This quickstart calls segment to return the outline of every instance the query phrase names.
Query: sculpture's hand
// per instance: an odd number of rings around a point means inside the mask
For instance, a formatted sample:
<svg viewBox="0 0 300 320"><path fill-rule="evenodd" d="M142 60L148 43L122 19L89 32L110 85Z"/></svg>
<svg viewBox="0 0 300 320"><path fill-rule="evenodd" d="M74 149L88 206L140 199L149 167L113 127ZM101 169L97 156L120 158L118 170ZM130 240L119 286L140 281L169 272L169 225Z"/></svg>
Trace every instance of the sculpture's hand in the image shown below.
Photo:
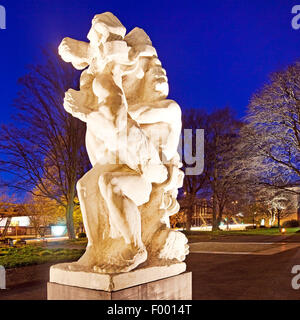
<svg viewBox="0 0 300 320"><path fill-rule="evenodd" d="M65 62L71 62L76 69L81 70L88 66L88 50L89 44L85 42L72 39L67 37L63 39L58 49L58 51L62 58Z"/></svg>
<svg viewBox="0 0 300 320"><path fill-rule="evenodd" d="M76 117L85 122L86 122L86 118L88 114L95 110L97 107L97 99L93 97L93 95L88 92L84 91L85 90L78 91L71 89L69 89L65 94L64 103L64 107L66 111Z"/></svg>

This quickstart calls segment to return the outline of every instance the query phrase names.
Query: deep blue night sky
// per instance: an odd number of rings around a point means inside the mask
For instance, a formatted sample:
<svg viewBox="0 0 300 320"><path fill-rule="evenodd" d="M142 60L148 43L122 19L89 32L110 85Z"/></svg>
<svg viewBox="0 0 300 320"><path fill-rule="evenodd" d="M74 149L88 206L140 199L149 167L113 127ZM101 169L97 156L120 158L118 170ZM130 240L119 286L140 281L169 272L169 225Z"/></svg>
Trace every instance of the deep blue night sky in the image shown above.
<svg viewBox="0 0 300 320"><path fill-rule="evenodd" d="M170 85L170 98L175 99L183 108L200 107L211 108L231 105L239 116L243 115L251 94L261 86L268 78L269 73L284 67L300 58L300 31L293 30L291 26L291 9L298 2L286 0L234 0L160 1L68 0L43 0L38 1L28 0L0 0L0 4L6 6L7 18L7 30L0 30L0 51L1 67L0 88L1 114L0 123L7 122L12 109L11 105L18 89L16 80L26 73L26 66L41 61L41 49L51 45L57 47L63 37L67 36L82 40L86 40L86 35L90 27L91 20L95 14L107 11L113 12L121 21L129 31L136 26L143 28L149 35L168 74Z"/></svg>

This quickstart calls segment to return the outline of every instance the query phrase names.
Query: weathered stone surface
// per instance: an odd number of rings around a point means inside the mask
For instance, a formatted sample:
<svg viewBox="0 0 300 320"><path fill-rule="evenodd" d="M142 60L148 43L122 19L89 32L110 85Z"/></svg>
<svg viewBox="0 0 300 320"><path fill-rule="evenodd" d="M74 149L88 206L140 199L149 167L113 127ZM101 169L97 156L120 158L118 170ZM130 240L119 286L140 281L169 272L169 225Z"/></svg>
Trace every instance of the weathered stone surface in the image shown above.
<svg viewBox="0 0 300 320"><path fill-rule="evenodd" d="M0 289L6 289L6 272L4 267L2 266L0 266Z"/></svg>

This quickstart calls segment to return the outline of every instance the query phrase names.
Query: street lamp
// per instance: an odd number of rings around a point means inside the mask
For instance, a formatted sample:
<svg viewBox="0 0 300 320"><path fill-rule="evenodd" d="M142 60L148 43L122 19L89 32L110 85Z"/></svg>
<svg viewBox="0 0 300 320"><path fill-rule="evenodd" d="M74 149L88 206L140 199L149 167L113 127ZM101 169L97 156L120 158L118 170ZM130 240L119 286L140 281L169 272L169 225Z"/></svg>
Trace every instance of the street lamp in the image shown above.
<svg viewBox="0 0 300 320"><path fill-rule="evenodd" d="M286 229L285 228L281 228L281 230L280 230L282 234L285 234L286 233Z"/></svg>

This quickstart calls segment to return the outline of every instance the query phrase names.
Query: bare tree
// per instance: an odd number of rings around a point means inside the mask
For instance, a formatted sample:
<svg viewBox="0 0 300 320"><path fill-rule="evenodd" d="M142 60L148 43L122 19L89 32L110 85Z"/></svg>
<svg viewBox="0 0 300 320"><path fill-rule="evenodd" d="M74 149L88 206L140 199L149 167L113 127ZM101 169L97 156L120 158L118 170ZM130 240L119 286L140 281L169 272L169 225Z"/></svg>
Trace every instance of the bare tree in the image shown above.
<svg viewBox="0 0 300 320"><path fill-rule="evenodd" d="M186 229L190 230L192 223L192 218L194 211L195 203L196 205L197 196L200 192L203 197L208 196L205 193L205 185L207 182L207 178L209 166L206 165L206 160L204 160L204 170L202 174L198 175L185 175L183 187L184 204L186 219ZM193 141L184 141L184 143L189 143L191 151L194 155L196 152L196 129L206 129L207 127L208 115L206 111L200 108L198 109L192 109L186 110L183 114L182 125L183 123L183 129L193 129ZM183 170L188 166L184 161L184 156L183 158ZM204 152L204 159L206 159L206 152Z"/></svg>
<svg viewBox="0 0 300 320"><path fill-rule="evenodd" d="M213 230L217 230L221 221L224 210L227 204L231 201L235 201L238 196L239 188L240 188L239 177L236 170L239 156L237 149L239 138L239 131L242 125L242 123L235 118L233 112L227 107L222 109L217 110L210 115L206 136L207 164L209 167L208 176L212 197Z"/></svg>
<svg viewBox="0 0 300 320"><path fill-rule="evenodd" d="M185 176L184 185L184 191L186 199L187 229L189 229L194 206L197 195L200 195L211 203L213 215L213 230L217 230L227 203L236 199L239 186L239 179L236 170L237 167L236 162L239 155L237 151L237 147L239 139L239 131L242 124L240 121L236 120L231 109L228 107L216 110L209 114L201 109L193 109L183 114L183 128L199 129L200 128L205 130L204 137L204 155L204 170L202 174L198 176Z"/></svg>
<svg viewBox="0 0 300 320"><path fill-rule="evenodd" d="M277 225L279 229L281 226L281 220L295 212L295 204L292 199L293 195L291 192L275 188L264 188L260 193L259 197L259 201L263 203L267 210L267 215L269 219L269 226L273 226L277 218Z"/></svg>
<svg viewBox="0 0 300 320"><path fill-rule="evenodd" d="M242 135L240 152L244 155L244 160L240 163L240 167L244 169L245 176L252 185L262 185L268 187L284 190L291 192L291 187L300 186L300 64L296 63L282 71L273 73L270 77L270 80L258 93L254 94L251 100L246 118L246 124L242 130Z"/></svg>
<svg viewBox="0 0 300 320"><path fill-rule="evenodd" d="M6 173L6 185L16 189L52 199L65 208L67 226L69 238L74 238L73 212L75 203L76 190L75 186L78 178L86 171L89 161L84 147L85 127L84 123L69 115L63 108L63 99L65 91L70 87L77 89L80 76L69 66L60 60L57 53L45 53L46 61L44 65L31 66L28 74L21 78L19 82L21 89L15 102L15 109L12 123L1 127L0 154L0 170ZM38 189L39 195L34 191Z"/></svg>

